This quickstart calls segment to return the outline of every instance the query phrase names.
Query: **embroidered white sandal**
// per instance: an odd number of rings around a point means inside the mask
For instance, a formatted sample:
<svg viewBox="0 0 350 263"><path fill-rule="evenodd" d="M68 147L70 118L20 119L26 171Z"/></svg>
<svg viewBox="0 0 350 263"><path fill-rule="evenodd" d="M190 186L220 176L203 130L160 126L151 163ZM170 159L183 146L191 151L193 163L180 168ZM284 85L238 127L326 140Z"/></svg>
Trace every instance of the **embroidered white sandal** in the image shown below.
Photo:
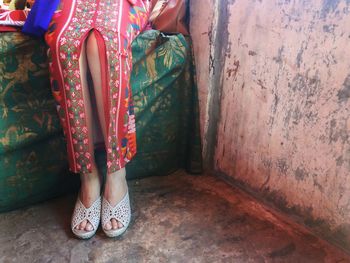
<svg viewBox="0 0 350 263"><path fill-rule="evenodd" d="M72 217L71 224L71 226L72 232L78 237L83 239L87 239L92 237L96 232L98 228L100 222L101 212L101 196L99 196L89 208L85 207L80 200L79 195L78 196ZM91 231L76 229L74 228L78 225L85 219L89 221L89 223L93 226L93 230Z"/></svg>
<svg viewBox="0 0 350 263"><path fill-rule="evenodd" d="M116 237L122 235L126 230L127 229L130 222L131 216L131 210L129 196L129 192L128 189L126 193L120 202L113 207L111 205L108 201L108 200L103 197L102 200L102 228L105 233L108 237ZM123 224L123 227L117 229L113 229L107 230L104 228L105 224L109 222L112 218L116 219L117 220Z"/></svg>

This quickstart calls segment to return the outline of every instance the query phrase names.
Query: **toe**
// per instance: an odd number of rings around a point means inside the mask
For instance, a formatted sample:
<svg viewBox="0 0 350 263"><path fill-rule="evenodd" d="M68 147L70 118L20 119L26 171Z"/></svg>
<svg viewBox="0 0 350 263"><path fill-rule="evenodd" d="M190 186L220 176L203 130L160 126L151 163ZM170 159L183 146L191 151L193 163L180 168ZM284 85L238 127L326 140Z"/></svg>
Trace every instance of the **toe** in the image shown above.
<svg viewBox="0 0 350 263"><path fill-rule="evenodd" d="M78 229L83 230L84 230L86 226L87 222L86 218L85 220L83 220L80 224L80 228Z"/></svg>
<svg viewBox="0 0 350 263"><path fill-rule="evenodd" d="M112 228L111 222L110 221L106 223L104 228L107 230L111 230Z"/></svg>
<svg viewBox="0 0 350 263"><path fill-rule="evenodd" d="M121 228L123 227L123 224L122 223L118 221L118 227Z"/></svg>
<svg viewBox="0 0 350 263"><path fill-rule="evenodd" d="M112 226L114 230L117 229L118 229L118 227L117 220L113 218L111 221L112 222Z"/></svg>
<svg viewBox="0 0 350 263"><path fill-rule="evenodd" d="M87 231L92 231L93 229L93 227L91 223L87 223L85 229Z"/></svg>

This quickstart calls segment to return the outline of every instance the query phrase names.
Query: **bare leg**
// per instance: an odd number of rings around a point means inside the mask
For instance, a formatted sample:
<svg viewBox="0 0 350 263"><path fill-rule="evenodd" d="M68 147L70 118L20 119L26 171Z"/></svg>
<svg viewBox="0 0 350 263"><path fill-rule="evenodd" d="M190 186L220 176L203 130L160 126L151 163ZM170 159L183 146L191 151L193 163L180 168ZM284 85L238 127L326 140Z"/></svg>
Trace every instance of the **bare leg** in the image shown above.
<svg viewBox="0 0 350 263"><path fill-rule="evenodd" d="M93 81L97 107L100 122L102 129L103 134L105 141L107 138L104 111L102 93L101 89L102 85L101 72L101 60L99 56L99 48L104 48L98 46L95 34L97 34L93 30L88 37L87 44L87 57L89 66ZM114 207L122 198L125 194L127 190L126 174L125 167L115 172L106 176L106 182L105 187L104 196L109 202ZM123 227L122 223L113 218L110 223L108 223L103 227L108 230L113 229L117 229Z"/></svg>
<svg viewBox="0 0 350 263"><path fill-rule="evenodd" d="M94 147L93 129L94 129L92 113L91 101L88 86L87 77L87 69L86 50L85 43L83 43L81 53L79 60L80 68L81 72L81 79L83 94L84 99L88 130L90 131L89 136L89 146L92 150L91 154L92 158L92 173L80 174L81 183L80 198L85 207L90 207L93 203L100 195L101 179L98 172L95 160L93 151ZM84 220L75 228L78 229L88 231L92 231L93 227L88 220Z"/></svg>

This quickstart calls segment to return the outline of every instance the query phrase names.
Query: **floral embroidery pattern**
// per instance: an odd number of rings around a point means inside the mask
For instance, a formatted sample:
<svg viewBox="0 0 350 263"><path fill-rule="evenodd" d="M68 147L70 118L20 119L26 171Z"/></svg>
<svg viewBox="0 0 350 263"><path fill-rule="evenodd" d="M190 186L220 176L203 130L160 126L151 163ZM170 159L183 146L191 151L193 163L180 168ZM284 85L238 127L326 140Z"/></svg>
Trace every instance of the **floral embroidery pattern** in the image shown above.
<svg viewBox="0 0 350 263"><path fill-rule="evenodd" d="M125 166L136 153L136 137L135 118L132 100L131 88L129 84L132 60L131 49L131 42L139 32L143 25L147 22L149 7L148 1L140 0L133 7L128 1L110 0L79 0L73 1L63 0L63 10L66 4L74 9L69 23L64 27L63 21L67 21L67 13L63 12L54 17L45 38L49 46L50 66L52 91L57 103L57 108L67 139L68 153L70 164L70 170L74 172L91 172L91 152L89 148L88 133L79 65L80 48L89 30L95 29L101 33L105 44L108 66L107 79L109 107L109 122L107 144L107 173L111 173ZM59 61L54 61L55 55L56 43L59 43L58 54ZM55 73L61 69L62 83L58 81Z"/></svg>

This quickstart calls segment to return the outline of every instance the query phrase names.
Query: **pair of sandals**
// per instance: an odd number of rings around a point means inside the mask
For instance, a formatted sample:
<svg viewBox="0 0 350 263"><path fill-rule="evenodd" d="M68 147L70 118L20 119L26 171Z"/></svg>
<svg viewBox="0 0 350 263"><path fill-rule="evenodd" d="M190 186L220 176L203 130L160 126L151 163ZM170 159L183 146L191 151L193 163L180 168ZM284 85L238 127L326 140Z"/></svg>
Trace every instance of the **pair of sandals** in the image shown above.
<svg viewBox="0 0 350 263"><path fill-rule="evenodd" d="M82 239L87 239L92 237L96 233L101 219L103 232L109 237L116 237L122 235L126 230L130 222L131 216L131 212L129 196L129 191L127 190L123 198L113 207L111 205L108 200L103 197L99 196L89 208L86 208L81 201L79 195L78 196L75 206L71 222L71 228L73 233L78 237ZM113 218L124 224L122 228L106 230L104 226ZM88 220L93 227L93 231L80 230L74 228L78 225L85 219Z"/></svg>

